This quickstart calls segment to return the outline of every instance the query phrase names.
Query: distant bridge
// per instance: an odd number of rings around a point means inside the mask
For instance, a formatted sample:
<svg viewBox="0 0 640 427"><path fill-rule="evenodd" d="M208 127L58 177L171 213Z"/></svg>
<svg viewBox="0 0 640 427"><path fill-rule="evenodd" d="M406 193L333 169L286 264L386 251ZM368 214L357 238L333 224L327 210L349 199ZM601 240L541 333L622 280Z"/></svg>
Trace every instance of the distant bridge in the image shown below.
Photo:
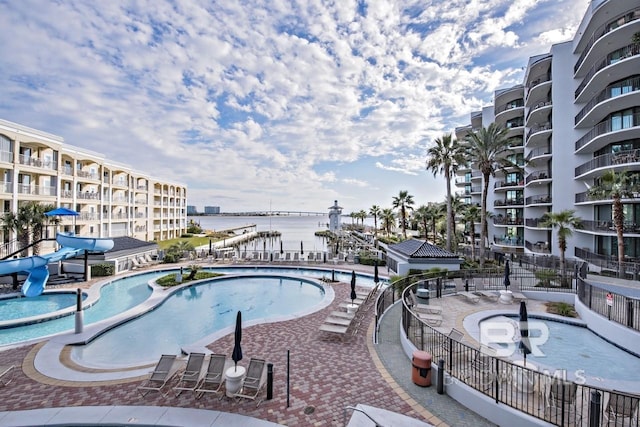
<svg viewBox="0 0 640 427"><path fill-rule="evenodd" d="M222 212L219 214L196 214L202 216L295 216L324 216L328 215L328 211L323 212L303 211L274 210L273 210L267 211L258 211L236 212Z"/></svg>

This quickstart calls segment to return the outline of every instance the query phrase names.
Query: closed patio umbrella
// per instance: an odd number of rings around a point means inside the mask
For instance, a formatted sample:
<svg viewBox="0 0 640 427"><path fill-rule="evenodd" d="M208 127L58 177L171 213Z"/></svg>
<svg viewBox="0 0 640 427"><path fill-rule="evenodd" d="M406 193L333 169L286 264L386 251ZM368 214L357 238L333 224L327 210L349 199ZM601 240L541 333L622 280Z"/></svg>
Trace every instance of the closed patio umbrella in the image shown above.
<svg viewBox="0 0 640 427"><path fill-rule="evenodd" d="M281 239L280 242L280 254L283 254L283 243Z"/></svg>
<svg viewBox="0 0 640 427"><path fill-rule="evenodd" d="M524 364L526 367L526 356L531 353L531 349L529 340L528 323L528 316L526 302L522 300L520 304L519 317L519 328L521 337L519 347L523 354L524 360Z"/></svg>
<svg viewBox="0 0 640 427"><path fill-rule="evenodd" d="M379 280L378 263L376 259L374 262L374 283L378 284Z"/></svg>
<svg viewBox="0 0 640 427"><path fill-rule="evenodd" d="M232 354L232 359L235 365L235 369L237 370L237 363L243 358L241 346L242 329L241 324L241 312L238 310L237 315L234 336L234 346Z"/></svg>
<svg viewBox="0 0 640 427"><path fill-rule="evenodd" d="M300 253L303 254L304 254L303 249L303 241L301 241L300 249Z"/></svg>
<svg viewBox="0 0 640 427"><path fill-rule="evenodd" d="M351 287L351 292L350 297L352 301L352 305L353 305L353 301L357 298L357 295L355 290L356 286L356 276L355 271L352 270Z"/></svg>
<svg viewBox="0 0 640 427"><path fill-rule="evenodd" d="M506 260L505 264L504 275L504 283L503 281L506 290L508 290L510 285L510 269L509 260Z"/></svg>

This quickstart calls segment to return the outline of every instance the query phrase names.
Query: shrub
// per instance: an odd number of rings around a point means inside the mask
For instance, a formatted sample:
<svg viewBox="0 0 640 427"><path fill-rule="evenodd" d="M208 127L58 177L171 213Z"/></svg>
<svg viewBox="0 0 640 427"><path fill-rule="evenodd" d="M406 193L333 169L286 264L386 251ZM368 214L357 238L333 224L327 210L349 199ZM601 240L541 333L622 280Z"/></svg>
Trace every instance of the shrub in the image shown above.
<svg viewBox="0 0 640 427"><path fill-rule="evenodd" d="M536 285L538 287L551 287L552 281L556 279L557 275L556 271L552 269L539 269L541 270L536 270L534 274L538 282Z"/></svg>
<svg viewBox="0 0 640 427"><path fill-rule="evenodd" d="M156 284L157 284L163 287L170 287L178 285L193 280L200 280L209 278L216 277L223 275L222 273L217 273L205 271L198 271L195 275L193 279L190 279L189 276L183 277L183 281L179 283L175 281L175 277L177 272L171 273L156 279Z"/></svg>
<svg viewBox="0 0 640 427"><path fill-rule="evenodd" d="M577 317L577 313L575 310L573 305L563 302L550 302L546 303L548 313L557 314L566 317Z"/></svg>
<svg viewBox="0 0 640 427"><path fill-rule="evenodd" d="M113 264L109 263L102 263L98 264L91 265L91 277L101 277L112 276L115 272L115 268Z"/></svg>

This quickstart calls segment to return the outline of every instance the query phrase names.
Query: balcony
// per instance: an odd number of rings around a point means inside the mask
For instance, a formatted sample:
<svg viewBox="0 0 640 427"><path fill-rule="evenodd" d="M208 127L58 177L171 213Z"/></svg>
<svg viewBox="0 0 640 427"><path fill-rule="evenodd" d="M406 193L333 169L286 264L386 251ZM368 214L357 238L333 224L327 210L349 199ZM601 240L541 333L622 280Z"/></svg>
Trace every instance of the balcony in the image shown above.
<svg viewBox="0 0 640 427"><path fill-rule="evenodd" d="M520 180L516 182L512 182L498 181L494 183L494 189L498 189L502 188L503 189L507 189L513 187L520 187L524 185L524 180L520 179Z"/></svg>
<svg viewBox="0 0 640 427"><path fill-rule="evenodd" d="M525 200L525 204L526 206L533 205L550 204L552 203L552 199L551 195L547 194L543 195L540 195L527 197Z"/></svg>
<svg viewBox="0 0 640 427"><path fill-rule="evenodd" d="M6 182L2 181L1 183L0 181L0 192L10 194L13 192L13 183L11 182Z"/></svg>
<svg viewBox="0 0 640 427"><path fill-rule="evenodd" d="M533 103L533 104L529 109L527 113L526 120L528 123L531 118L532 114L533 113L537 111L539 112L548 110L550 108L544 108L546 107L550 107L552 106L552 102L550 99L546 98L545 99L541 99ZM537 119L536 115L534 115L533 119ZM545 114L549 114L547 113L545 112Z"/></svg>
<svg viewBox="0 0 640 427"><path fill-rule="evenodd" d="M590 173L600 169L618 165L626 165L633 163L640 162L640 149L632 150L615 153L611 153L599 156L575 168L575 178L579 177L584 178L589 177Z"/></svg>
<svg viewBox="0 0 640 427"><path fill-rule="evenodd" d="M495 206L493 207L504 207L519 206L523 206L524 199L523 201L522 197L517 199L501 200L495 200L493 205Z"/></svg>
<svg viewBox="0 0 640 427"><path fill-rule="evenodd" d="M493 223L494 225L515 226L522 226L523 224L523 218L512 218L506 217L502 215L498 215L493 218Z"/></svg>
<svg viewBox="0 0 640 427"><path fill-rule="evenodd" d="M545 157L551 155L551 148L549 147L540 147L538 148L532 149L528 154L526 158L527 163L528 162L534 159Z"/></svg>
<svg viewBox="0 0 640 427"><path fill-rule="evenodd" d="M35 157L27 156L21 154L18 159L20 164L24 165L38 168L53 171L57 171L57 163L50 159L43 159Z"/></svg>
<svg viewBox="0 0 640 427"><path fill-rule="evenodd" d="M87 191L83 192L77 192L76 195L77 199L84 200L100 200L100 193L92 191L91 192Z"/></svg>
<svg viewBox="0 0 640 427"><path fill-rule="evenodd" d="M13 163L14 153L9 151L0 151L0 161L7 163Z"/></svg>
<svg viewBox="0 0 640 427"><path fill-rule="evenodd" d="M525 243L525 248L531 251L532 252L543 254L549 254L551 253L548 242L539 241L534 243L527 241Z"/></svg>
<svg viewBox="0 0 640 427"><path fill-rule="evenodd" d="M68 199L72 199L73 197L73 190L61 190L60 197L63 198Z"/></svg>
<svg viewBox="0 0 640 427"><path fill-rule="evenodd" d="M21 194L39 196L49 196L56 197L57 188L54 186L45 186L26 184L18 184L18 193Z"/></svg>
<svg viewBox="0 0 640 427"><path fill-rule="evenodd" d="M597 138L603 135L616 132L620 132L624 133L624 131L640 126L640 113L636 113L628 116L625 116L619 120L617 118L615 121L610 118L600 123L595 126L575 143L575 151L577 152ZM620 137L626 139L624 135ZM609 142L616 142L614 141L606 141ZM599 145L604 145L604 143Z"/></svg>
<svg viewBox="0 0 640 427"><path fill-rule="evenodd" d="M95 221L99 220L99 216L97 212L80 212L78 216L75 218L80 221Z"/></svg>
<svg viewBox="0 0 640 427"><path fill-rule="evenodd" d="M550 122L546 122L546 123L532 127L531 127L527 133L526 139L528 144L529 139L535 134L542 132L551 130L552 129L552 125Z"/></svg>
<svg viewBox="0 0 640 427"><path fill-rule="evenodd" d="M542 218L529 218L525 220L525 226L531 228L545 229L546 230L550 229L550 227L546 227L542 224L546 221Z"/></svg>
<svg viewBox="0 0 640 427"><path fill-rule="evenodd" d="M494 236L493 240L496 245L505 246L522 246L523 238L519 236Z"/></svg>
<svg viewBox="0 0 640 427"><path fill-rule="evenodd" d="M614 51L597 60L587 73L574 93L574 99L578 102L581 94L597 73L607 67L622 62L640 54L640 48L634 44L630 44Z"/></svg>
<svg viewBox="0 0 640 427"><path fill-rule="evenodd" d="M598 233L602 233L615 234L616 230L614 226L612 221L604 220L583 220L582 222L581 220L582 228L577 231L590 231ZM626 234L640 234L640 225L632 221L625 221L623 224L623 232L626 236Z"/></svg>
<svg viewBox="0 0 640 427"><path fill-rule="evenodd" d="M80 178L85 178L93 180L99 180L99 176L97 173L90 171L77 170L77 176Z"/></svg>
<svg viewBox="0 0 640 427"><path fill-rule="evenodd" d="M551 77L550 73L544 73L544 74L534 77L526 87L526 93L527 93L537 86L544 83L551 81Z"/></svg>
<svg viewBox="0 0 640 427"><path fill-rule="evenodd" d="M593 46L598 40L610 32L614 31L630 22L640 19L640 9L634 9L636 10L631 10L601 26L596 29L584 48L574 67L574 74L576 74Z"/></svg>
<svg viewBox="0 0 640 427"><path fill-rule="evenodd" d="M628 94L640 91L640 77L634 77L607 87L589 101L575 117L574 120L574 125L578 125L586 115L592 111L595 106L607 100L623 96L627 96ZM632 105L624 106L623 108L631 107Z"/></svg>
<svg viewBox="0 0 640 427"><path fill-rule="evenodd" d="M550 172L546 172L542 171L540 172L536 172L532 173L526 177L525 182L526 180L526 184L528 184L534 181L543 180L550 180L551 176Z"/></svg>

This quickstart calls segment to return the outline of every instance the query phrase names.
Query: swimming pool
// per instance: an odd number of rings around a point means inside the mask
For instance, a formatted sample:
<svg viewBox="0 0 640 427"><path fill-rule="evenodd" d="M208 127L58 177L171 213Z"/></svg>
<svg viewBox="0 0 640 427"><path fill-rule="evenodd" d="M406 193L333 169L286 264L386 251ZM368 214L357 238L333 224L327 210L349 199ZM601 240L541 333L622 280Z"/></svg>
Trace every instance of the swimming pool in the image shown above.
<svg viewBox="0 0 640 427"><path fill-rule="evenodd" d="M99 300L92 306L84 310L84 324L88 325L108 318L125 311L141 303L151 295L152 289L148 286L148 281L166 274L162 272L154 272L118 279L108 283L101 287ZM0 346L13 344L41 338L60 333L73 330L75 326L75 319L73 315L69 315L32 324L4 328L0 329ZM34 298L24 298L23 304L29 305ZM75 293L72 293L72 304L75 304Z"/></svg>
<svg viewBox="0 0 640 427"><path fill-rule="evenodd" d="M529 320L530 338L537 349L527 356L527 361L531 361L541 369L545 368L551 370L559 369L566 370L570 377L578 380L582 377L593 377L624 381L640 381L640 372L637 368L640 364L639 358L608 342L584 326L531 316ZM481 331L487 326L487 322L509 322L517 325L517 318L498 316L483 320L480 324ZM483 343L493 346L496 342L488 342L483 340ZM521 353L517 352L513 356L521 358ZM519 340L519 331L516 330L517 335L515 339ZM506 327L510 332L512 327Z"/></svg>
<svg viewBox="0 0 640 427"><path fill-rule="evenodd" d="M38 296L34 297L13 296L0 299L0 320L3 322L12 320L25 319L55 312L74 307L76 302L76 293L71 290L66 292L62 292L44 293Z"/></svg>
<svg viewBox="0 0 640 427"><path fill-rule="evenodd" d="M308 280L288 277L254 276L248 277L223 277L181 289L170 296L157 308L106 332L86 345L72 347L71 356L73 360L85 366L96 367L113 367L138 366L154 362L163 354L179 354L183 346L191 344L219 330L234 324L238 309L242 313L243 323L258 319L265 320L304 312L317 305L325 296L324 288Z"/></svg>

